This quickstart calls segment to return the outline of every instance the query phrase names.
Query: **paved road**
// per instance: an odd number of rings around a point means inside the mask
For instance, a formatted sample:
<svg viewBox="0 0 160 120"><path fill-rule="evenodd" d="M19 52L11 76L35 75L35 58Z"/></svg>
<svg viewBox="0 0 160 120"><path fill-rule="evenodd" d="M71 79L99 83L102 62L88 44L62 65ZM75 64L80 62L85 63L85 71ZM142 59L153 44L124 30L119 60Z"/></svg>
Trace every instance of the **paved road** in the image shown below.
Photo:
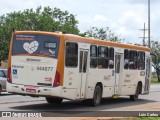
<svg viewBox="0 0 160 120"><path fill-rule="evenodd" d="M32 102L37 101L35 102L40 101L44 101L45 103L45 98L43 97L33 97L35 98L28 96L15 95L5 92L3 92L0 96L0 104L3 104L16 103ZM160 92L160 84L153 84L152 86L151 84L150 93L149 95L140 95L140 97L138 98L143 99L149 100L153 101L151 100L155 101L159 101L160 103L160 95L155 96L156 93L157 95L157 92ZM127 100L128 100L128 97L122 97L122 102L123 100L123 98ZM117 102L116 101L118 102L118 100L113 100L113 101ZM109 102L110 100L110 99L108 100ZM107 99L105 100L107 101Z"/></svg>
<svg viewBox="0 0 160 120"><path fill-rule="evenodd" d="M0 104L4 104L15 103L21 103L30 102L41 101L45 101L45 98L43 97L33 97L35 98L28 96L26 96L16 95L5 92L6 93L2 93L0 96Z"/></svg>
<svg viewBox="0 0 160 120"><path fill-rule="evenodd" d="M114 115L120 113L118 114L123 114L120 112L116 112L119 111L153 111L160 111L160 84L158 85L151 85L151 90L149 95L142 95L140 96L138 101L133 102L129 100L129 97L122 97L118 99L105 99L103 100L101 105L97 107L91 107L83 105L81 101L67 101L65 100L62 104L58 105L48 104L43 97L38 98L34 98L27 96L12 95L6 93L1 96L0 97L0 111L46 111L46 114L50 114L51 113L53 115L66 116L66 114L73 115L77 116L78 115L84 114L85 116L89 115L90 117L90 113L95 114L99 112L100 110L101 114L102 115L99 116L103 116L102 114L106 114L106 111L110 113L111 114L113 113ZM123 113L125 114L129 113L127 112ZM134 114L134 112L130 113L133 114Z"/></svg>

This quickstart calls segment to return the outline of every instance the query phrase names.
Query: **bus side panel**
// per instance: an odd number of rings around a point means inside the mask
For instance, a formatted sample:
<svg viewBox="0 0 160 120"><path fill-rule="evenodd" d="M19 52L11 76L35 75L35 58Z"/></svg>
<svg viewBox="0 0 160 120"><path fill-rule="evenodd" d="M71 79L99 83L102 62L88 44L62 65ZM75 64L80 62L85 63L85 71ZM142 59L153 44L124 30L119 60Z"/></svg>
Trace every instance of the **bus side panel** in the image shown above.
<svg viewBox="0 0 160 120"><path fill-rule="evenodd" d="M80 97L80 94L76 94L79 93L80 90L78 89L81 83L81 74L79 74L79 64L77 64L77 66L75 67L69 67L71 66L66 67L66 54L65 56L66 52L66 46L65 44L68 42L64 42L64 44L65 46L63 52L64 50L64 61L63 59L64 67L64 73L63 84L62 93L62 97L69 99L75 100L75 99ZM79 63L79 50L78 52L78 63Z"/></svg>
<svg viewBox="0 0 160 120"><path fill-rule="evenodd" d="M140 89L141 90L141 94L148 94L150 83L150 78L151 80L150 76L152 75L149 75L151 70L151 68L149 64L146 59L149 58L150 60L149 56L151 55L147 52L146 53L145 66L146 66L144 70L137 70L139 69L133 70L124 69L123 77L123 81L122 81L123 83L122 88L121 95L131 95L135 94L135 92L138 84L139 82L141 86L142 85ZM147 89L147 90L144 89L148 88ZM147 71L148 69L148 73Z"/></svg>
<svg viewBox="0 0 160 120"><path fill-rule="evenodd" d="M86 88L86 92L85 97L86 99L93 98L93 97L95 86L98 80L99 82L100 80L98 76L97 69L93 69L89 68L88 79L86 83L87 84ZM96 77L95 78L95 73L96 71Z"/></svg>
<svg viewBox="0 0 160 120"><path fill-rule="evenodd" d="M112 97L112 96L114 93L114 86L115 82L114 79L115 81L114 75L113 70L109 69L102 69L94 68L90 68L89 71L89 73L87 85L87 89L86 98L93 98L93 95L95 87L98 82L102 83L103 91L102 97ZM96 76L95 74L96 72Z"/></svg>
<svg viewBox="0 0 160 120"><path fill-rule="evenodd" d="M76 96L79 97L80 95L78 94L76 95L77 89L78 91L77 87L78 89L80 84L81 84L80 82L80 78L79 69L77 68L67 68L65 67L64 77L63 86L62 92L62 96L69 99L76 99Z"/></svg>
<svg viewBox="0 0 160 120"><path fill-rule="evenodd" d="M125 95L123 96L127 95L131 95L135 94L135 92L138 82L141 78L138 76L140 76L139 73L141 73L137 70L124 70L123 72L123 76L122 85L121 94L119 95Z"/></svg>

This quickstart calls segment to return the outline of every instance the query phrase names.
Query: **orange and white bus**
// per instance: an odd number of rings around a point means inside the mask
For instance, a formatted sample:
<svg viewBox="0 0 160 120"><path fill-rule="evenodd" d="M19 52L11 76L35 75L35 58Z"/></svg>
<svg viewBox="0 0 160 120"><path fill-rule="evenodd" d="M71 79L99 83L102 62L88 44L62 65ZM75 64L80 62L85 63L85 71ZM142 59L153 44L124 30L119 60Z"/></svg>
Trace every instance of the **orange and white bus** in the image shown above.
<svg viewBox="0 0 160 120"><path fill-rule="evenodd" d="M132 45L100 40L98 40L91 38L87 38L69 34L56 33L52 32L30 31L17 31L13 33L11 40L8 64L8 68L7 91L13 93L19 94L21 95L38 96L46 97L46 101L49 103L61 103L63 99L76 100L82 100L86 103L88 103L91 105L96 106L100 104L102 98L112 97L116 98L120 96L130 96L130 99L133 101L137 100L139 94L148 94L149 90L151 74L151 62L150 49L146 47Z"/></svg>

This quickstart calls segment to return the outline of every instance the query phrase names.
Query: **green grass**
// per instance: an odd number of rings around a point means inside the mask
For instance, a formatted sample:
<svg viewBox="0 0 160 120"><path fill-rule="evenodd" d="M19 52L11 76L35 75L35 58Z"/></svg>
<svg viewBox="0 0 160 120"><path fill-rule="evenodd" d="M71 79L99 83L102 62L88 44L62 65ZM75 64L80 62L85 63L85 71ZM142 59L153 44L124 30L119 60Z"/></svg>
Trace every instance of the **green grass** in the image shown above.
<svg viewBox="0 0 160 120"><path fill-rule="evenodd" d="M160 83L160 82L158 82L158 78L151 78L151 83L155 83L154 84L156 83Z"/></svg>
<svg viewBox="0 0 160 120"><path fill-rule="evenodd" d="M160 120L160 117L138 117L138 120Z"/></svg>
<svg viewBox="0 0 160 120"><path fill-rule="evenodd" d="M160 120L160 117L125 117L121 118L114 118L108 120ZM105 119L104 118L104 120L105 120Z"/></svg>

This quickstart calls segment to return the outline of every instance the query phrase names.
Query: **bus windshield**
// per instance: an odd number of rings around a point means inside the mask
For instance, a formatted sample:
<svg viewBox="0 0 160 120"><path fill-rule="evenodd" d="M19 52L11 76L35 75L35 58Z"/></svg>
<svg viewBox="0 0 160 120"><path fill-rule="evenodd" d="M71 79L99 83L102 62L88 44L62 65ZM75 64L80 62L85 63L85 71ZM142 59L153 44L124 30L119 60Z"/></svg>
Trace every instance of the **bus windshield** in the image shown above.
<svg viewBox="0 0 160 120"><path fill-rule="evenodd" d="M58 57L58 51L59 47L60 39L59 37L47 35L37 34L19 34L15 35L13 40L12 55L16 55L27 54L39 55L51 57L56 58Z"/></svg>

